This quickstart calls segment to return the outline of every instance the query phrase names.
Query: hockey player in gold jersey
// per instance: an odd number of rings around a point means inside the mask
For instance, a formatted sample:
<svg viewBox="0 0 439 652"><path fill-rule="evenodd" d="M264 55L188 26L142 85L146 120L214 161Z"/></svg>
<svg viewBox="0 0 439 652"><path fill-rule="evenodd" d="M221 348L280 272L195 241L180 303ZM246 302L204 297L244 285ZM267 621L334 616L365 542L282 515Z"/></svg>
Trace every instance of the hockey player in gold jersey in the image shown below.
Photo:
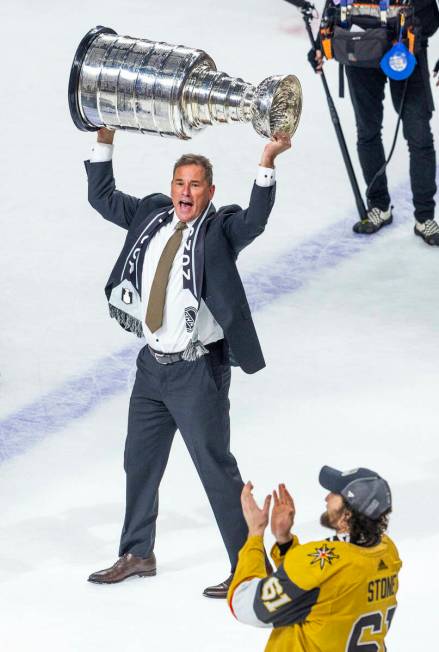
<svg viewBox="0 0 439 652"><path fill-rule="evenodd" d="M326 498L327 508L321 518L321 524L334 530L336 536L303 544L291 532L295 514L294 501L283 484L273 494L274 504L271 517L271 529L277 541L270 552L278 570L267 577L264 552L263 535L268 524L271 496L267 496L261 510L252 495L253 486L247 482L242 493L242 507L249 529L249 536L239 555L238 564L228 594L228 603L236 619L248 625L273 628L265 652L385 652L384 640L393 618L397 606L398 574L401 564L396 546L385 533L391 508L391 495L388 483L376 473L364 468L343 472L324 465L319 474L320 484L330 492Z"/></svg>

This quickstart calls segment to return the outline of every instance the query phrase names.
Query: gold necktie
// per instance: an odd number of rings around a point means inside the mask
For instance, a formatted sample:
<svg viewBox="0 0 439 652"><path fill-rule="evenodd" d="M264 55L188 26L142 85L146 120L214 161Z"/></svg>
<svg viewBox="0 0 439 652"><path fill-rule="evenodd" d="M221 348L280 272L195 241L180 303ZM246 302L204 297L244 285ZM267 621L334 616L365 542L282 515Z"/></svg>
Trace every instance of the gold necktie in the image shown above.
<svg viewBox="0 0 439 652"><path fill-rule="evenodd" d="M174 259L182 241L183 231L188 226L183 222L179 221L175 227L175 232L168 241L161 254L150 291L145 321L150 331L153 333L159 329L163 322L163 315L167 286L170 272Z"/></svg>

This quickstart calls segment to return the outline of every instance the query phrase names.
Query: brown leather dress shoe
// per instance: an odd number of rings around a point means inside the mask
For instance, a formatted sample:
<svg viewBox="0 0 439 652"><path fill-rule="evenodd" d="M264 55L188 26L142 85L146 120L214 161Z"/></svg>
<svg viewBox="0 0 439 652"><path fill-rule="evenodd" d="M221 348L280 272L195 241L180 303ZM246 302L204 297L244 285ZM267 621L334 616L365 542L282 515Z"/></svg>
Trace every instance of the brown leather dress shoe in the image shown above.
<svg viewBox="0 0 439 652"><path fill-rule="evenodd" d="M233 578L233 574L231 574L226 580L216 585L210 586L204 589L203 594L205 597L214 598L224 599L227 597L227 593Z"/></svg>
<svg viewBox="0 0 439 652"><path fill-rule="evenodd" d="M205 597L214 598L225 599L227 596L228 590L231 584L233 577L233 572L227 579L219 584L207 587L204 589L203 594ZM273 572L271 564L266 556L266 572L269 577Z"/></svg>
<svg viewBox="0 0 439 652"><path fill-rule="evenodd" d="M135 576L143 577L156 575L156 559L153 552L146 558L141 558L130 553L126 553L116 561L114 565L109 568L93 573L89 576L88 581L101 584L111 584L120 582L130 577Z"/></svg>

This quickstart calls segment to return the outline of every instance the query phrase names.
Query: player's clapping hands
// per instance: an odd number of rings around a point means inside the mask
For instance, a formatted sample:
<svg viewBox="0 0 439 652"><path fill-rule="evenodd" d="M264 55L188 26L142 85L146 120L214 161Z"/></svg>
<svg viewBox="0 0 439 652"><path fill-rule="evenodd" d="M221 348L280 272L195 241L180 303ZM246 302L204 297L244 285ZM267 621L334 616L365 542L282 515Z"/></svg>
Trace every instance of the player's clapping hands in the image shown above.
<svg viewBox="0 0 439 652"><path fill-rule="evenodd" d="M278 486L278 493L274 489L273 494L274 505L271 516L271 530L278 543L286 543L292 539L291 529L294 523L295 513L295 509L294 500L283 483Z"/></svg>
<svg viewBox="0 0 439 652"><path fill-rule="evenodd" d="M284 484L280 484L277 491L273 490L273 498L274 504L271 517L271 530L278 543L286 543L292 539L291 529L294 523L295 511L294 501ZM249 536L263 536L269 521L269 513L271 501L271 495L266 496L262 510L257 504L252 493L253 487L252 482L247 482L242 490L241 499L243 514L249 529Z"/></svg>
<svg viewBox="0 0 439 652"><path fill-rule="evenodd" d="M269 521L269 512L271 500L271 496L269 495L265 498L263 507L261 510L257 504L252 493L253 487L252 483L249 481L244 486L241 495L241 503L243 511L243 514L249 529L249 536L263 536L264 533Z"/></svg>

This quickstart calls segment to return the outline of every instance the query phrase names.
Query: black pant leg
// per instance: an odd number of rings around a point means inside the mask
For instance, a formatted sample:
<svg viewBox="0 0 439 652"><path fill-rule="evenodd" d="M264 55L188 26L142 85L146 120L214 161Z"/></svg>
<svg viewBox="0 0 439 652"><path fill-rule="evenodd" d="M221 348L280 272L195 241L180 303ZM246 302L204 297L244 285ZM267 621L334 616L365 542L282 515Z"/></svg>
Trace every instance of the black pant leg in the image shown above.
<svg viewBox="0 0 439 652"><path fill-rule="evenodd" d="M128 431L125 448L124 463L126 474L126 513L121 537L119 554L131 553L141 557L147 557L154 548L156 522L158 511L158 488L165 469L176 428L175 422L161 399L160 384L160 367L152 358L145 347L139 354L137 364L137 373L130 401L128 424Z"/></svg>
<svg viewBox="0 0 439 652"><path fill-rule="evenodd" d="M172 365L168 379L168 391L166 403L176 422L195 465L206 492L231 562L232 571L235 568L239 551L246 539L248 531L242 512L240 499L243 483L235 458L230 450L229 390L230 380L230 365L221 360L222 355L212 352L194 362L182 362Z"/></svg>
<svg viewBox="0 0 439 652"><path fill-rule="evenodd" d="M386 77L380 70L368 68L357 68L353 66L346 66L346 71L351 99L354 110L357 129L357 150L365 181L368 186L375 174L385 162L385 155L382 140L383 105ZM369 206L377 207L383 210L387 210L390 203L390 198L387 185L387 179L385 173L374 182L369 194L368 201Z"/></svg>
<svg viewBox="0 0 439 652"><path fill-rule="evenodd" d="M429 76L426 50L422 49L417 57L418 63L408 80L402 116L403 133L408 145L410 161L410 177L415 217L420 223L434 218L435 204L434 197L437 191L436 182L436 159L432 132L430 126L432 115L432 100L428 77ZM405 81L390 80L390 86L392 99L395 110L399 111L401 103Z"/></svg>

